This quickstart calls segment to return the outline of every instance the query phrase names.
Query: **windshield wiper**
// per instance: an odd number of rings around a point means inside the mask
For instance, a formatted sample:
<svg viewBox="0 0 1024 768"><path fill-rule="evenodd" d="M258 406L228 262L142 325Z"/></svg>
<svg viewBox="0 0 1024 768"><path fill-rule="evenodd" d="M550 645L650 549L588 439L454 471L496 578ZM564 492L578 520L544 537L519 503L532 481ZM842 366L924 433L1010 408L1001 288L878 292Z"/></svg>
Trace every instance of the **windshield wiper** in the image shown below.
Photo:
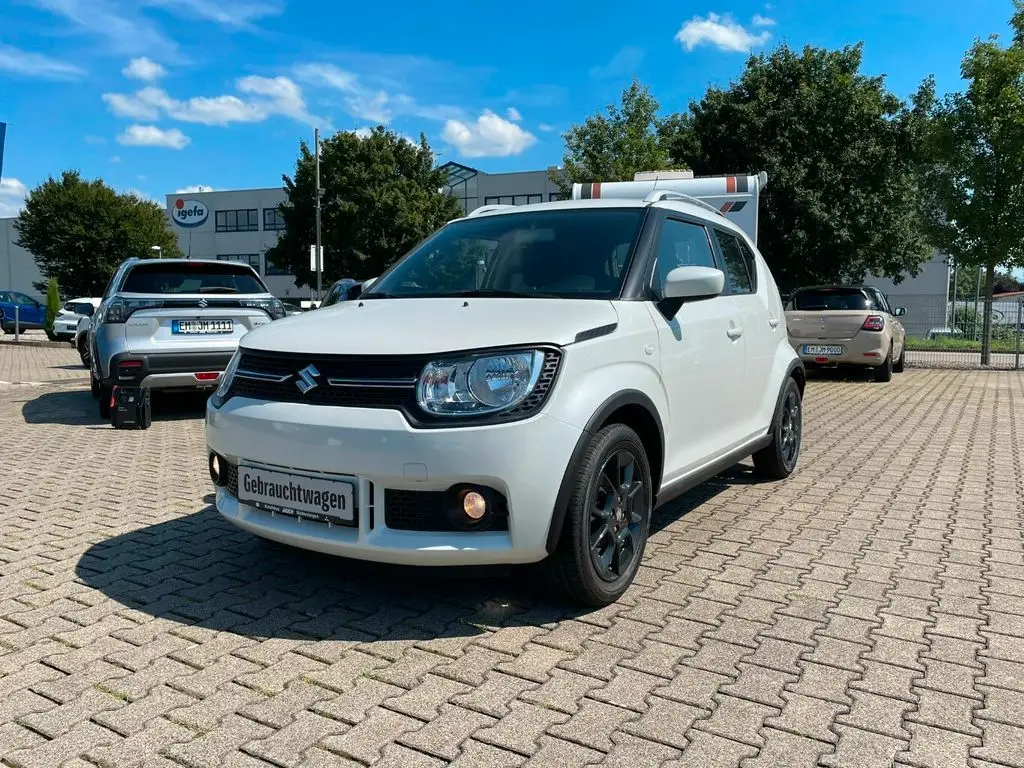
<svg viewBox="0 0 1024 768"><path fill-rule="evenodd" d="M490 288L482 288L447 294L453 297L493 297L524 298L558 298L556 294L551 294L535 292L527 292Z"/></svg>

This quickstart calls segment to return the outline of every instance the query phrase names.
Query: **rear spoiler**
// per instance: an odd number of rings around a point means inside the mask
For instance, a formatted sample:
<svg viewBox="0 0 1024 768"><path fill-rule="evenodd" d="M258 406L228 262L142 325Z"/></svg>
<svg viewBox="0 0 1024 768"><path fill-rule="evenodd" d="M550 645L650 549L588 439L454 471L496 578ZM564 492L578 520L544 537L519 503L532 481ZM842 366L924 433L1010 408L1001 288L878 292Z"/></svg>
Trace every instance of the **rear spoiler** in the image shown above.
<svg viewBox="0 0 1024 768"><path fill-rule="evenodd" d="M763 171L755 175L736 175L697 177L687 174L666 171L637 173L634 181L614 182L574 183L572 190L572 200L599 199L643 199L656 190L663 190L677 192L708 203L742 229L756 245L757 241L759 202L760 191L767 185L767 173Z"/></svg>

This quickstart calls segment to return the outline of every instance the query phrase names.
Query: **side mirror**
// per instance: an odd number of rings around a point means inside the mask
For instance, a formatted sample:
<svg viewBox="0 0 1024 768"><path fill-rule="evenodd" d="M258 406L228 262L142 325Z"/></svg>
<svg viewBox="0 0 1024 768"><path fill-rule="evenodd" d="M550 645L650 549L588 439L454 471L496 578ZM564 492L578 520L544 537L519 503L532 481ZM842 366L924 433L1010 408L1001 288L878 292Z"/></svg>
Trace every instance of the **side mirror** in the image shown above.
<svg viewBox="0 0 1024 768"><path fill-rule="evenodd" d="M893 310L893 316L900 317L906 315L906 309L903 307L895 307Z"/></svg>
<svg viewBox="0 0 1024 768"><path fill-rule="evenodd" d="M696 266L683 266L674 269L665 277L662 290L664 298L659 304L659 308L670 321L678 312L683 303L688 300L703 300L721 295L725 286L725 273L715 268Z"/></svg>

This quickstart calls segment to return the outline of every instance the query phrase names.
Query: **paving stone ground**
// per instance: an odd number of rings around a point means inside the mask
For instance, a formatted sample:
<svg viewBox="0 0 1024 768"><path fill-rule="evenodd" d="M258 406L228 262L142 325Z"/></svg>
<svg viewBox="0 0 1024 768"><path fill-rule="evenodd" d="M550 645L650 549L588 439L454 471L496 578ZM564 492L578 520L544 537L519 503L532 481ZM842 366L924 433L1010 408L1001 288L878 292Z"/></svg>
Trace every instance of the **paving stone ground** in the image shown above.
<svg viewBox="0 0 1024 768"><path fill-rule="evenodd" d="M223 522L211 507L200 403L156 404L155 424L146 432L116 432L100 422L72 350L0 348L0 380L50 383L0 385L0 761L4 766L306 768L316 766L518 766L725 767L1024 766L1024 373L910 370L888 384L817 378L807 386L805 446L798 473L782 483L758 484L741 467L659 512L637 583L618 605L586 612L555 602L529 573L455 570L439 573L355 564L269 546Z"/></svg>

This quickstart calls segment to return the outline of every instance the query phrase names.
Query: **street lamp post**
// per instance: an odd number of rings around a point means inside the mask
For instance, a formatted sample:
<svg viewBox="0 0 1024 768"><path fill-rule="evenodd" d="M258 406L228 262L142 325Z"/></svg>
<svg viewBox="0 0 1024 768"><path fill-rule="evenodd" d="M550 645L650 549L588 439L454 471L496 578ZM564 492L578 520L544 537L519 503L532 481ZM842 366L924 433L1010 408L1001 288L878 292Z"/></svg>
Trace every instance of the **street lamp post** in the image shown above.
<svg viewBox="0 0 1024 768"><path fill-rule="evenodd" d="M153 245L149 250L153 251L158 259L162 258L162 247L158 245Z"/></svg>
<svg viewBox="0 0 1024 768"><path fill-rule="evenodd" d="M320 187L320 150L319 129L315 128L314 134L315 152L315 249L315 259L317 283L317 301L322 303L322 273L323 269L321 243L321 205L322 191Z"/></svg>

